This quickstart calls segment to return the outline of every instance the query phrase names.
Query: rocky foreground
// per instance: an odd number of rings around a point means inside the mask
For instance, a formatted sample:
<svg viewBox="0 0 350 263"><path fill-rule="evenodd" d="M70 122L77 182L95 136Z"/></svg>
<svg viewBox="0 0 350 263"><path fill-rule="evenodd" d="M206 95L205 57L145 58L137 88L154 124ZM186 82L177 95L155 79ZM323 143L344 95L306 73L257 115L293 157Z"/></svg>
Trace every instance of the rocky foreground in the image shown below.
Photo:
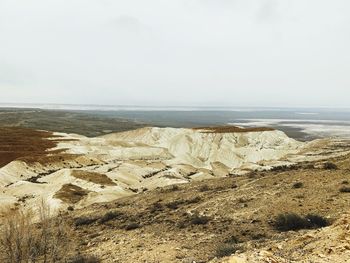
<svg viewBox="0 0 350 263"><path fill-rule="evenodd" d="M76 251L93 255L105 262L347 262L348 256L349 227L348 222L349 195L346 190L350 174L350 146L346 140L325 139L304 143L289 138L282 132L269 129L243 129L232 127L194 129L146 128L92 138L78 135L46 132L30 133L31 145L40 144L43 149L31 155L20 146L14 147L10 139L0 141L1 152L11 152L12 160L6 159L6 164L0 169L1 207L36 209L43 199L55 214L60 212L71 229ZM276 228L275 223L277 215L289 213L305 216L311 214L325 218L329 226L315 230L282 231ZM13 130L13 134L23 133L23 131ZM12 135L6 130L6 136Z"/></svg>

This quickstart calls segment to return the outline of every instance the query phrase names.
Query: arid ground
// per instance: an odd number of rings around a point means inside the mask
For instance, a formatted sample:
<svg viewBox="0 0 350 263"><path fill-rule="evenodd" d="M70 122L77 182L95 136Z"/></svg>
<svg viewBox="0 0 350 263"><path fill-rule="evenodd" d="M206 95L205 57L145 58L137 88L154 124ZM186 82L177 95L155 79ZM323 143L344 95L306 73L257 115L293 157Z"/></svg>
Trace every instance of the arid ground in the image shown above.
<svg viewBox="0 0 350 263"><path fill-rule="evenodd" d="M349 210L350 204L349 193L340 192L341 188L348 185L350 181L350 155L331 161L339 168L335 169L327 169L315 163L308 163L283 171L259 172L237 177L215 179L163 188L104 204L94 205L84 210L67 212L67 217L76 235L79 250L97 255L107 262L205 262L225 255L225 249L231 248L243 252L250 249L268 246L278 246L279 241L295 238L312 230L306 230L283 232L276 230L273 225L278 214L293 213L303 216L310 214L322 216L332 223ZM299 253L295 254L289 249L276 251L278 255L294 262L301 262L310 251L299 248ZM326 261L309 261L313 262L328 262Z"/></svg>

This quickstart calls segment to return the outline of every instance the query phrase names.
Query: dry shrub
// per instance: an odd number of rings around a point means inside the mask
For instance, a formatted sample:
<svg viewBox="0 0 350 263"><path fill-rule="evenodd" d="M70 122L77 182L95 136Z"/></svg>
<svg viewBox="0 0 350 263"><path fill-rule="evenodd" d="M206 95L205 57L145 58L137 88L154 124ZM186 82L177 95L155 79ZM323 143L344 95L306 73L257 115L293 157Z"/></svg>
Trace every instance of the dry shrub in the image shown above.
<svg viewBox="0 0 350 263"><path fill-rule="evenodd" d="M190 223L193 225L206 225L210 220L207 216L203 216L196 214L194 214L190 219Z"/></svg>
<svg viewBox="0 0 350 263"><path fill-rule="evenodd" d="M79 255L76 255L70 259L69 258L68 263L99 263L100 261L96 256L92 255L83 255L77 254Z"/></svg>
<svg viewBox="0 0 350 263"><path fill-rule="evenodd" d="M85 216L81 217L75 218L74 223L76 227L80 226L89 225L94 223L99 219L96 217L88 217Z"/></svg>
<svg viewBox="0 0 350 263"><path fill-rule="evenodd" d="M54 218L50 218L50 208L42 202L39 211L39 217L38 222L34 221L37 219L37 214L32 211L8 210L2 220L0 235L0 248L1 262L7 263L30 262L42 262L46 263L53 262L64 262L69 251L68 248L71 248L70 241L70 232L68 227L60 216Z"/></svg>
<svg viewBox="0 0 350 263"><path fill-rule="evenodd" d="M218 258L220 258L229 256L242 249L240 245L234 244L222 244L217 247L215 255Z"/></svg>
<svg viewBox="0 0 350 263"><path fill-rule="evenodd" d="M323 168L327 170L334 170L338 169L337 165L333 163L329 162L327 162L323 164Z"/></svg>
<svg viewBox="0 0 350 263"><path fill-rule="evenodd" d="M339 191L342 193L350 193L350 187L348 187L344 186L340 188Z"/></svg>
<svg viewBox="0 0 350 263"><path fill-rule="evenodd" d="M130 231L130 230L134 230L139 228L142 226L138 223L135 222L131 223L125 226L125 230Z"/></svg>
<svg viewBox="0 0 350 263"><path fill-rule="evenodd" d="M206 185L202 185L199 189L200 192L203 192L210 191L210 187L209 186L205 184Z"/></svg>
<svg viewBox="0 0 350 263"><path fill-rule="evenodd" d="M297 189L302 188L303 187L303 183L301 182L297 182L293 184L292 187L292 188Z"/></svg>
<svg viewBox="0 0 350 263"><path fill-rule="evenodd" d="M103 224L104 223L109 222L109 221L117 219L123 216L123 213L122 213L118 211L110 211L105 214L105 215L101 217L99 221Z"/></svg>
<svg viewBox="0 0 350 263"><path fill-rule="evenodd" d="M284 214L280 214L276 217L274 225L275 229L281 231L288 231L292 230L295 231L303 229L315 229L324 227L329 225L330 223L327 219L319 215L313 214L308 214L307 216L303 217L293 213L286 213Z"/></svg>

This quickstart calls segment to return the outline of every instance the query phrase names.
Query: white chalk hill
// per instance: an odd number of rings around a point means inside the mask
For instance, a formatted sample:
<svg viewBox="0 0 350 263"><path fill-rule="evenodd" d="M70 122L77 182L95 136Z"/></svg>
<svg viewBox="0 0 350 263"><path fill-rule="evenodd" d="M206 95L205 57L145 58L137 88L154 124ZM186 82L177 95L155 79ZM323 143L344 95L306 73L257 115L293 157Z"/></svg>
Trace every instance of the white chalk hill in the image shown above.
<svg viewBox="0 0 350 263"><path fill-rule="evenodd" d="M164 186L180 183L186 183L191 181L238 174L258 169L267 169L273 166L290 163L288 158L297 156L308 145L290 138L280 131L230 132L216 132L212 130L197 129L155 128L149 127L136 130L108 135L94 138L88 138L81 135L57 133L67 139L74 139L58 143L57 149L65 149L65 153L71 154L69 158L52 161L45 163L36 162L28 164L17 160L12 162L0 169L0 206L16 206L34 207L43 199L49 203L53 208L65 209L69 206L80 208L98 202L110 201L121 197Z"/></svg>

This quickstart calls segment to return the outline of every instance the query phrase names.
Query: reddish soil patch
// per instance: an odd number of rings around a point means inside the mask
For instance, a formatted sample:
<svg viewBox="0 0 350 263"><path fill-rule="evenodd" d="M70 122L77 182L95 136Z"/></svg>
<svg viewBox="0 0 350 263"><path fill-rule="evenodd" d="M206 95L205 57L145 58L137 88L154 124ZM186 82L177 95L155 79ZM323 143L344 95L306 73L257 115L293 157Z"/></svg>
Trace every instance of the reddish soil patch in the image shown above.
<svg viewBox="0 0 350 263"><path fill-rule="evenodd" d="M71 175L79 179L85 180L96 184L105 185L111 185L109 186L117 185L111 179L104 174L100 174L100 173L86 171L80 170L73 170L71 173Z"/></svg>
<svg viewBox="0 0 350 263"><path fill-rule="evenodd" d="M1 167L18 158L23 157L38 158L46 155L49 153L48 150L56 146L59 139L55 140L49 140L49 138L55 137L52 132L42 131L16 127L0 127L0 167Z"/></svg>
<svg viewBox="0 0 350 263"><path fill-rule="evenodd" d="M89 192L89 191L82 188L78 186L71 184L66 184L62 186L62 187L53 197L61 200L67 203L72 203L74 204L78 202L84 198Z"/></svg>
<svg viewBox="0 0 350 263"><path fill-rule="evenodd" d="M216 127L204 127L192 128L195 130L203 130L203 133L235 133L254 132L273 131L276 129L265 127L254 127L244 128L233 126L218 126Z"/></svg>

